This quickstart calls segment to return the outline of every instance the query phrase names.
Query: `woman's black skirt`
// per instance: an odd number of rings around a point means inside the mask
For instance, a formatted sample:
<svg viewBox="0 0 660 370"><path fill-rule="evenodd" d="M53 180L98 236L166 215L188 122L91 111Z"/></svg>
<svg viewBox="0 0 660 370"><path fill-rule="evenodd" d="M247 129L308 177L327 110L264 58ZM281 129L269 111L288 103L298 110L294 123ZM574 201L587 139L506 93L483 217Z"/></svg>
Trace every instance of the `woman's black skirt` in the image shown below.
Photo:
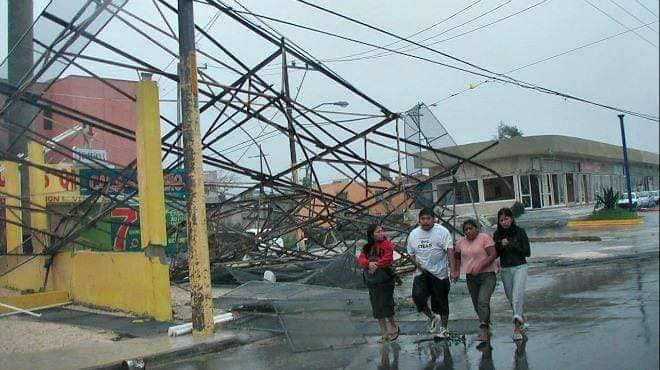
<svg viewBox="0 0 660 370"><path fill-rule="evenodd" d="M394 281L392 280L384 283L371 285L368 285L370 301L374 318L381 319L394 316L394 300L393 296L394 290Z"/></svg>

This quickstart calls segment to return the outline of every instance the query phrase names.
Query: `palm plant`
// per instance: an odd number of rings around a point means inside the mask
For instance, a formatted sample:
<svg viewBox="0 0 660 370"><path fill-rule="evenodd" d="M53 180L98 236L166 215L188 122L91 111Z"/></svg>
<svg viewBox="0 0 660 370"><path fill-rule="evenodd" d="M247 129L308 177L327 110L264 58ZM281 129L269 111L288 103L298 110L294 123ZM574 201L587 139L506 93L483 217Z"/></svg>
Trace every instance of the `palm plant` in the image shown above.
<svg viewBox="0 0 660 370"><path fill-rule="evenodd" d="M596 196L595 209L603 208L606 209L615 209L617 205L618 200L621 198L621 194L619 192L615 192L613 188L609 186L609 188L602 188L602 194L597 194Z"/></svg>

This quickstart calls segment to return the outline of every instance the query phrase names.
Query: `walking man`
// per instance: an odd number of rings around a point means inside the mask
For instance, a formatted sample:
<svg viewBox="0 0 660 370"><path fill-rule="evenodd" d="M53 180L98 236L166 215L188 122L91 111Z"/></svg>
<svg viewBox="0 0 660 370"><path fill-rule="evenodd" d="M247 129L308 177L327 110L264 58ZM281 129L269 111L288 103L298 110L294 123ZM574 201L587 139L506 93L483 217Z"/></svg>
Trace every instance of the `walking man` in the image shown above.
<svg viewBox="0 0 660 370"><path fill-rule="evenodd" d="M412 294L413 300L419 312L423 312L430 319L429 332L436 332L437 337L444 338L449 336L447 329L449 312L448 297L450 289L450 273L452 279L456 279L458 275L453 249L453 244L451 236L448 230L439 224L436 225L432 208L426 207L421 210L418 217L418 226L409 234L407 242L407 250L413 263L416 267L413 283ZM428 304L429 296L431 303L430 308Z"/></svg>

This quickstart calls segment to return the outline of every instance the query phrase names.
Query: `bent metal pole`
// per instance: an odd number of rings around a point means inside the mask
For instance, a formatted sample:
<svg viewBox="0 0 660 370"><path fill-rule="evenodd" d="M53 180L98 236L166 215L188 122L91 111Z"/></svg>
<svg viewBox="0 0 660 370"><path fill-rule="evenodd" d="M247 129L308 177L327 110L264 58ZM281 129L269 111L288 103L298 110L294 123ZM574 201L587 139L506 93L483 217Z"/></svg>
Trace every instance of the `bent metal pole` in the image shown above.
<svg viewBox="0 0 660 370"><path fill-rule="evenodd" d="M634 212L634 206L632 200L631 178L630 177L628 158L624 124L624 119L623 121L624 115L620 113L618 116L620 124L621 135L622 139L622 145L624 165L624 169L626 181L626 185L628 201L628 207L630 212Z"/></svg>
<svg viewBox="0 0 660 370"><path fill-rule="evenodd" d="M179 43L179 54L180 59L179 78L182 114L182 121L181 126L183 141L183 151L186 182L186 204L189 247L189 276L190 282L193 335L212 335L214 330L213 313L210 279L210 269L206 213L204 193L200 124L198 100L196 50L195 46L194 31L193 0L178 0Z"/></svg>

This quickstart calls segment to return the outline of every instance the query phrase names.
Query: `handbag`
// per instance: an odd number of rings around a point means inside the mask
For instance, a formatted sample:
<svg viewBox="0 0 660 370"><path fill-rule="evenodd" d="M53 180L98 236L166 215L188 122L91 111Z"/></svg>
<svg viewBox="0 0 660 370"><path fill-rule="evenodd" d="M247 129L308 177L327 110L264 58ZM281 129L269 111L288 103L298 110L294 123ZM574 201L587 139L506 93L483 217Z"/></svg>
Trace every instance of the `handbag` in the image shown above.
<svg viewBox="0 0 660 370"><path fill-rule="evenodd" d="M363 270L363 279L366 285L370 286L382 284L390 282L393 280L394 272L391 267L387 267L383 268L379 267L373 274L369 273L368 270Z"/></svg>

